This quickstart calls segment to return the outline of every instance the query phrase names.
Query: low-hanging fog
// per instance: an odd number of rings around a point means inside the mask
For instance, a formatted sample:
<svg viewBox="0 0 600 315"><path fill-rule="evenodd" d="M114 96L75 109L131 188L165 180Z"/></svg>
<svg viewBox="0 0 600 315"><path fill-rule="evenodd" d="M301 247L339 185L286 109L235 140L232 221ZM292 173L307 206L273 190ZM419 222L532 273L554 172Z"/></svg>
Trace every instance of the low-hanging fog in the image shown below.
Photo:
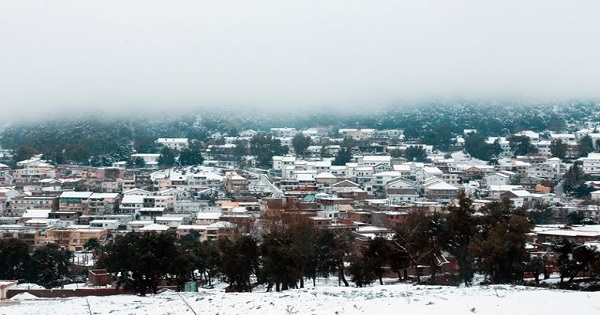
<svg viewBox="0 0 600 315"><path fill-rule="evenodd" d="M157 113L202 108L240 108L251 111L274 109L276 113L308 108L345 108L362 109L432 98L499 98L548 99L597 98L600 93L600 18L600 2L593 0L570 1L536 0L361 1L357 0L303 1L262 0L202 1L29 1L7 0L0 3L0 101L2 120L99 111L121 113L146 109Z"/></svg>

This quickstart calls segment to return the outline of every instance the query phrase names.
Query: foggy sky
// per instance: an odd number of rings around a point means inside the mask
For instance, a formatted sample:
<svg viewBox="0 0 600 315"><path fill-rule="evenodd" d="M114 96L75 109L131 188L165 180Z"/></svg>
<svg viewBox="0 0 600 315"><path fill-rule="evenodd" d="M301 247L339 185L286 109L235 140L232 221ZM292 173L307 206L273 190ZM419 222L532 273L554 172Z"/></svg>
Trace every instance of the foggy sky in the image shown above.
<svg viewBox="0 0 600 315"><path fill-rule="evenodd" d="M600 1L506 0L390 1L324 0L316 1L255 0L217 1L41 1L5 0L0 2L0 106L3 118L78 109L113 111L151 107L156 111L207 107L276 108L279 113L294 107L316 108L365 107L372 105L386 105L418 98L452 97L597 98L600 93Z"/></svg>

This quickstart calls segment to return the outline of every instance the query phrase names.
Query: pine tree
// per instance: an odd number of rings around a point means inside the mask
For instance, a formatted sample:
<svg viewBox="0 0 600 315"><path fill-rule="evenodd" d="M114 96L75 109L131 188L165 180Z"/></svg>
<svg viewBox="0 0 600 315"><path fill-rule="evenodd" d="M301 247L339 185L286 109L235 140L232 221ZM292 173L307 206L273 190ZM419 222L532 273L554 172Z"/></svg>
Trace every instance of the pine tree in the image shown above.
<svg viewBox="0 0 600 315"><path fill-rule="evenodd" d="M379 278L380 285L383 285L383 281L384 267L389 264L391 250L391 246L388 240L381 237L376 237L369 240L367 244L363 250L363 257L367 262L367 264L373 268L373 272L378 280Z"/></svg>
<svg viewBox="0 0 600 315"><path fill-rule="evenodd" d="M219 263L219 270L226 278L229 284L229 290L239 292L251 292L252 288L250 281L250 277L258 273L259 248L254 238L248 235L244 235L233 238L221 238L217 240L216 247L219 253L220 258Z"/></svg>
<svg viewBox="0 0 600 315"><path fill-rule="evenodd" d="M458 205L452 205L448 207L448 213L442 227L442 232L440 235L442 239L441 244L451 254L455 256L459 270L459 279L467 285L471 285L474 274L473 265L474 260L468 249L469 244L477 232L475 221L473 215L474 211L472 207L472 201L462 190L459 194Z"/></svg>
<svg viewBox="0 0 600 315"><path fill-rule="evenodd" d="M176 161L175 160L175 152L171 149L167 147L166 147L161 150L161 151L160 155L157 162L158 162L159 167L164 168L169 168L174 166Z"/></svg>
<svg viewBox="0 0 600 315"><path fill-rule="evenodd" d="M25 278L27 281L41 285L47 288L54 288L62 285L64 280L69 273L69 267L73 253L67 250L62 250L55 244L50 243L38 248L35 248L31 253L31 257L27 274Z"/></svg>
<svg viewBox="0 0 600 315"><path fill-rule="evenodd" d="M520 283L523 279L523 274L526 268L526 263L529 259L529 255L525 248L527 233L531 232L533 225L523 209L514 209L508 200L503 202L496 202L486 206L482 211L484 216L480 217L479 232L472 239L469 245L469 250L476 261L480 271L487 275L493 283Z"/></svg>

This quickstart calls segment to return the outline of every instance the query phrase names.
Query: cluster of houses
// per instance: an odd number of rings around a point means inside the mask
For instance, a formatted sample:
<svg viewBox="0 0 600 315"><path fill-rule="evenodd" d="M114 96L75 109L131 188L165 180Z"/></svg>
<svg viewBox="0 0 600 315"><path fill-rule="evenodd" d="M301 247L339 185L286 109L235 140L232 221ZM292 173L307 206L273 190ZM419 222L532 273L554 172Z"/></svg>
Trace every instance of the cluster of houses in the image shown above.
<svg viewBox="0 0 600 315"><path fill-rule="evenodd" d="M15 169L0 164L0 239L19 238L35 246L52 243L74 251L82 250L90 239L105 241L118 233L135 232L172 232L180 238L193 234L201 240L211 240L236 232L252 229L256 220L267 210L305 216L322 228L346 229L363 239L390 232L391 224L402 224L410 210L442 211L457 198L462 189L472 198L476 210L493 200L508 199L518 207L532 207L536 204L551 206L559 217L577 210L596 222L600 217L598 206L578 206L566 197L554 192L554 187L570 166L552 156L545 148L549 141L540 139L537 133L524 132L540 150L537 155L512 158L505 138L499 141L507 156L494 165L471 158L460 150L461 137L457 137L454 154L438 153L430 146L404 142L401 130L339 129L339 139L349 137L358 141L352 160L344 165L334 165L332 156L340 149L339 142L327 136L325 130L315 128L299 131L293 128L272 128L271 133L290 149L293 137L300 132L313 140L303 159L295 155L272 156L272 170L262 170L249 167L239 168L236 160L224 158L240 138L250 139L255 132L246 130L237 137L223 137L224 144L208 146L203 154L206 158L203 165L158 170L158 154L132 154L131 159L143 158L144 168L137 168L126 161L116 163L111 167L95 167L71 165L52 165L38 157L18 162ZM531 237L532 244L547 243L557 237L567 237L584 241L600 241L600 230L593 226L577 227L537 227ZM393 150L404 150L412 145L420 145L428 155L428 163L409 161L389 154ZM581 159L584 173L600 174L600 154L591 154ZM179 151L188 146L188 138L158 138L157 143ZM577 140L580 135L550 134L570 143Z"/></svg>

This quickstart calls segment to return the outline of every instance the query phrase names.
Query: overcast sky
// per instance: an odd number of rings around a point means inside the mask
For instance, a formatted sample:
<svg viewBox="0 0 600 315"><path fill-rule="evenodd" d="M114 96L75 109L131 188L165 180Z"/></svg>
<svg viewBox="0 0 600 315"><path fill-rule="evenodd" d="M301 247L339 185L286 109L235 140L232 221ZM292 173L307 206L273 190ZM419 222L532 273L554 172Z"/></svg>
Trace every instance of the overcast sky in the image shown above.
<svg viewBox="0 0 600 315"><path fill-rule="evenodd" d="M600 1L506 0L391 1L319 0L288 1L284 0L140 1L62 1L2 0L0 4L0 105L4 116L43 113L61 108L114 109L149 107L164 109L235 106L249 108L325 107L387 105L416 98L457 97L597 98L600 94Z"/></svg>

